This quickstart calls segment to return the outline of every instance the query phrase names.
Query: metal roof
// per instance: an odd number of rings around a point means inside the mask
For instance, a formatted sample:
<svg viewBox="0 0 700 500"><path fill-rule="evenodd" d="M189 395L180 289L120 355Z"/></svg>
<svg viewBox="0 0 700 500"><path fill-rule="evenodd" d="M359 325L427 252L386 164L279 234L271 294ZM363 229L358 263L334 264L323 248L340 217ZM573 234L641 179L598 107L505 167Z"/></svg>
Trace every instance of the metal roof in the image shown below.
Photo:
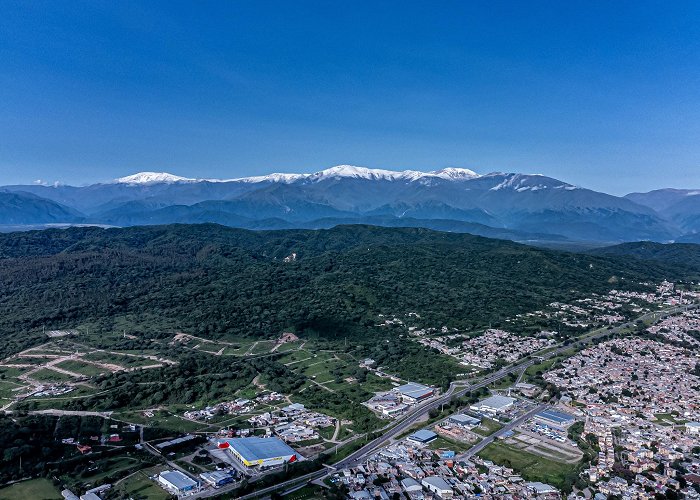
<svg viewBox="0 0 700 500"><path fill-rule="evenodd" d="M484 400L479 402L476 406L482 407L484 406L499 409L504 408L513 404L517 399L509 397L506 396L494 395Z"/></svg>
<svg viewBox="0 0 700 500"><path fill-rule="evenodd" d="M536 414L536 418L537 417L561 424L562 423L572 421L576 419L572 416L563 412L559 412L552 410L545 410Z"/></svg>
<svg viewBox="0 0 700 500"><path fill-rule="evenodd" d="M475 425L481 422L481 420L477 418L467 415L461 414L450 415L449 420L455 422L465 424L471 424Z"/></svg>
<svg viewBox="0 0 700 500"><path fill-rule="evenodd" d="M250 462L261 460L291 456L297 452L281 440L274 437L267 438L253 437L245 438L232 438L226 440L232 448L246 460Z"/></svg>
<svg viewBox="0 0 700 500"><path fill-rule="evenodd" d="M182 443L195 439L198 436L187 434L187 435L167 441L154 445L160 449L174 445Z"/></svg>
<svg viewBox="0 0 700 500"><path fill-rule="evenodd" d="M406 396L416 399L423 397L432 393L433 389L427 386L418 383L412 382L403 385L395 388L397 391Z"/></svg>
<svg viewBox="0 0 700 500"><path fill-rule="evenodd" d="M410 435L408 438L415 441L426 442L433 439L437 437L437 434L431 431L425 429L421 429Z"/></svg>
<svg viewBox="0 0 700 500"><path fill-rule="evenodd" d="M160 477L167 481L175 487L180 490L196 487L198 483L183 473L179 471L175 470L168 470L160 473Z"/></svg>
<svg viewBox="0 0 700 500"><path fill-rule="evenodd" d="M423 483L426 483L440 490L447 491L452 489L451 485L440 476L429 476L422 479Z"/></svg>

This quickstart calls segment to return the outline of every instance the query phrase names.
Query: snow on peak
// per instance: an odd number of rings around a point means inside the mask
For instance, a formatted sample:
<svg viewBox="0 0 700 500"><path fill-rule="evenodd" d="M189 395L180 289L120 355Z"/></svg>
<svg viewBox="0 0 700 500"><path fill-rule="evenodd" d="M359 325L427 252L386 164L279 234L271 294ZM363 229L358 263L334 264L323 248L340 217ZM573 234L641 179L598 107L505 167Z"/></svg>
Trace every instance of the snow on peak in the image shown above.
<svg viewBox="0 0 700 500"><path fill-rule="evenodd" d="M451 167L429 172L424 172L413 170L398 171L381 169L374 169L349 165L340 165L313 173L275 173L264 175L222 180L216 179L197 179L182 177L163 172L143 172L113 180L113 183L137 185L137 184L145 184L191 182L236 182L255 183L268 182L288 184L303 180L314 182L330 179L346 178L372 180L406 181L410 182L425 179L441 179L453 181L467 180L479 177L476 173L468 169Z"/></svg>
<svg viewBox="0 0 700 500"><path fill-rule="evenodd" d="M431 172L426 175L434 176L450 180L462 180L471 179L479 177L479 174L469 169L453 167L450 167Z"/></svg>
<svg viewBox="0 0 700 500"><path fill-rule="evenodd" d="M195 182L196 180L175 175L164 172L142 172L119 178L114 180L113 183L122 184L146 184L165 183L188 182Z"/></svg>
<svg viewBox="0 0 700 500"><path fill-rule="evenodd" d="M395 171L380 169L373 169L348 165L340 165L308 175L309 180L320 180L328 178L348 178L378 180L395 180L404 179L411 180L419 177L424 174L420 172L408 170L404 171Z"/></svg>

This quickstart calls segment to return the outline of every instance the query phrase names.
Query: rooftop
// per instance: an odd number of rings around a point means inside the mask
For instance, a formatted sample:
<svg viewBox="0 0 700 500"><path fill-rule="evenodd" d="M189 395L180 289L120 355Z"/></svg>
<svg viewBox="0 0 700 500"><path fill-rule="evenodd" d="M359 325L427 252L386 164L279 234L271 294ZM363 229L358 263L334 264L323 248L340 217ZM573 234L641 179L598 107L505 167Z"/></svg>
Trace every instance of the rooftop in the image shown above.
<svg viewBox="0 0 700 500"><path fill-rule="evenodd" d="M476 406L484 406L499 409L507 407L513 404L516 400L515 398L504 396L496 395L492 396L479 402Z"/></svg>
<svg viewBox="0 0 700 500"><path fill-rule="evenodd" d="M427 386L418 383L412 382L403 385L396 388L397 391L406 396L411 397L417 399L425 396L432 393L433 389Z"/></svg>
<svg viewBox="0 0 700 500"><path fill-rule="evenodd" d="M437 434L429 430L421 429L410 435L409 439L416 441L422 442L426 442L431 440L437 437Z"/></svg>
<svg viewBox="0 0 700 500"><path fill-rule="evenodd" d="M289 456L296 454L295 450L290 447L280 439L272 437L268 438L252 437L234 438L224 440L246 460L250 462L260 460L270 459Z"/></svg>
<svg viewBox="0 0 700 500"><path fill-rule="evenodd" d="M183 473L179 471L175 470L167 470L160 473L160 477L167 481L174 486L179 489L193 488L198 483Z"/></svg>
<svg viewBox="0 0 700 500"><path fill-rule="evenodd" d="M559 412L552 410L545 410L538 413L535 416L558 423L562 423L572 421L576 419L573 416L563 412Z"/></svg>

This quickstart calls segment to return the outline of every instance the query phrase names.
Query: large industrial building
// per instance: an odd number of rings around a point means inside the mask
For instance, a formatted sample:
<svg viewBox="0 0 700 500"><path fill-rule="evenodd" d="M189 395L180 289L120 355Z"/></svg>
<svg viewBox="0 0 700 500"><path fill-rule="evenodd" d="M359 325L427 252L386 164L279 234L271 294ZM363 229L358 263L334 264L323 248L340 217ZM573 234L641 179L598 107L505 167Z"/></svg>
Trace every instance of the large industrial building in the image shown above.
<svg viewBox="0 0 700 500"><path fill-rule="evenodd" d="M542 424L559 429L565 429L572 425L575 421L575 417L566 413L552 410L545 410L535 415L535 421Z"/></svg>
<svg viewBox="0 0 700 500"><path fill-rule="evenodd" d="M176 470L167 470L160 473L157 477L157 481L170 492L178 495L193 491L199 487L199 483L180 471Z"/></svg>
<svg viewBox="0 0 700 500"><path fill-rule="evenodd" d="M501 413L506 411L512 407L516 400L515 398L497 395L494 395L474 405L470 406L472 410L485 413Z"/></svg>
<svg viewBox="0 0 700 500"><path fill-rule="evenodd" d="M408 403L414 404L430 397L434 394L434 389L424 385L412 382L411 382L395 388L394 391L400 394L403 400Z"/></svg>
<svg viewBox="0 0 700 500"><path fill-rule="evenodd" d="M408 440L417 444L427 444L437 439L438 435L430 430L422 429L415 432L407 437Z"/></svg>
<svg viewBox="0 0 700 500"><path fill-rule="evenodd" d="M290 447L280 439L273 437L266 438L256 437L248 437L244 438L239 438L223 439L219 441L219 448L224 449L228 452L240 462L247 467L270 467L296 461L299 457L294 449Z"/></svg>

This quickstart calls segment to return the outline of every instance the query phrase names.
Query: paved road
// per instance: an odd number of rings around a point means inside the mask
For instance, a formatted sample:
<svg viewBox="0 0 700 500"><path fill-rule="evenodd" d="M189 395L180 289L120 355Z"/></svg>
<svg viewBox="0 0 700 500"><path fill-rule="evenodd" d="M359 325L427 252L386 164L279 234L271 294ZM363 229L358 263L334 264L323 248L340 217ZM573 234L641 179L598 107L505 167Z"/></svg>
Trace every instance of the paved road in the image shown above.
<svg viewBox="0 0 700 500"><path fill-rule="evenodd" d="M486 437L464 453L457 456L454 460L462 460L467 459L478 453L494 441L494 440L512 430L538 413L549 407L547 404L541 404L528 412L509 423L491 435Z"/></svg>

